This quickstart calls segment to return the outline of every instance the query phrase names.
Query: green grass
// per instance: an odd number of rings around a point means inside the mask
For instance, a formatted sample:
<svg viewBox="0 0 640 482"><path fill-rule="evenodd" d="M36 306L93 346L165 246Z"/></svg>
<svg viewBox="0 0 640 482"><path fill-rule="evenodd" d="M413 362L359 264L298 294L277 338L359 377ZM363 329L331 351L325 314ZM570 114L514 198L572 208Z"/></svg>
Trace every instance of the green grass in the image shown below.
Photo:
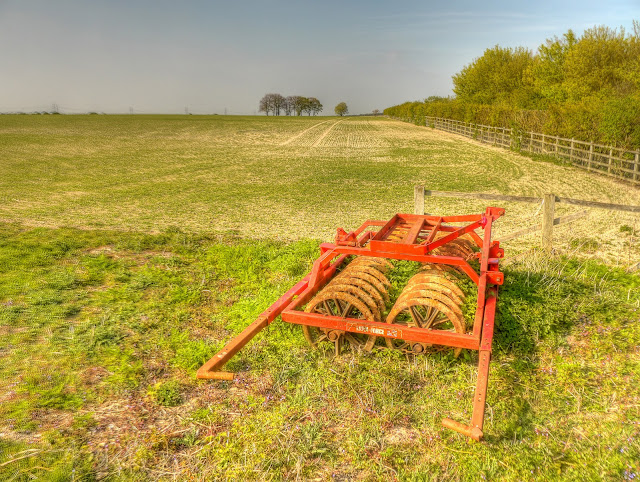
<svg viewBox="0 0 640 482"><path fill-rule="evenodd" d="M240 375L232 382L196 381L195 370L305 274L318 254L319 240L331 239L337 227L354 228L367 218L388 219L394 212L412 212L413 185L425 184L427 189L494 192L538 196L550 191L562 196L640 205L640 192L588 173L473 144L439 132L381 118L283 118L212 116L0 116L0 371L0 480L285 480L317 478L323 480L634 479L640 472L640 371L640 278L622 269L638 258L637 217L594 210L588 218L556 229L556 257L532 251L505 268L506 280L500 296L489 385L485 443L470 443L439 425L444 416L469 421L478 355L469 352L457 359L445 353L411 359L387 350L335 357L330 347L310 349L299 328L276 320L226 366ZM506 203L507 214L496 226L495 237L529 225L540 206ZM483 202L436 198L427 200L429 213L454 214L485 211ZM395 297L416 267L399 262L390 294ZM531 246L531 238L504 244L508 257ZM610 266L586 256L609 259ZM559 204L559 216L570 211Z"/></svg>
<svg viewBox="0 0 640 482"><path fill-rule="evenodd" d="M474 191L539 196L550 191L566 197L640 205L640 190L622 188L614 181L574 168L535 161L512 152L477 145L439 131L382 118L195 116L4 116L0 117L0 220L47 227L68 226L158 232L175 225L192 232L233 230L245 236L294 240L307 238L330 239L338 226L354 228L367 218L386 219L396 212L413 212L413 186L420 183L433 190ZM558 227L557 243L562 244L579 224L581 231L596 231L605 238L612 238L621 225L633 225L633 219L618 213L602 222L602 212L593 210L593 215L577 224ZM486 202L435 197L426 202L429 213L455 214L485 211ZM529 218L537 207L528 204L506 203L507 215L496 228L500 235L532 224ZM574 209L558 204L559 216Z"/></svg>
<svg viewBox="0 0 640 482"><path fill-rule="evenodd" d="M630 479L640 472L640 400L637 388L640 377L640 277L591 261L546 257L538 252L506 269L506 282L501 292L489 386L485 443L470 443L439 425L445 415L465 422L470 416L477 360L474 353L456 360L447 353L411 359L385 350L366 355L333 356L331 348L315 350L306 345L299 327L275 321L227 365L240 374L234 382L195 381L195 369L311 268L318 241L277 242L248 240L230 235L195 235L173 228L154 235L100 230L29 228L12 223L0 226L0 421L0 478L4 480L69 480L107 480L188 479L378 479L423 480L430 479ZM400 277L410 275L411 268L399 266Z"/></svg>

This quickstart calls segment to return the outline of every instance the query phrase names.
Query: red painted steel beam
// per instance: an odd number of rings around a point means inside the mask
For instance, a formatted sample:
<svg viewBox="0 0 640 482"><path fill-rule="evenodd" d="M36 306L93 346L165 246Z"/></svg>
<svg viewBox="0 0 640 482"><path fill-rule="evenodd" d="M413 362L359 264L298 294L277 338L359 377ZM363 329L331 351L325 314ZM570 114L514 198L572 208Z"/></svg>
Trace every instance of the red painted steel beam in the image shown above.
<svg viewBox="0 0 640 482"><path fill-rule="evenodd" d="M419 235L425 223L425 219L418 219L413 225L403 240L403 244L414 244Z"/></svg>
<svg viewBox="0 0 640 482"><path fill-rule="evenodd" d="M424 244L428 244L432 242L434 240L437 233L441 228L442 226L442 218L439 218L436 224L435 224L428 237L425 241Z"/></svg>
<svg viewBox="0 0 640 482"><path fill-rule="evenodd" d="M463 235L473 231L481 226L482 220L480 220L466 226L461 227L447 235L437 240L431 242L425 245L429 251L431 251L439 247L444 245L453 240Z"/></svg>
<svg viewBox="0 0 640 482"><path fill-rule="evenodd" d="M301 295L308 290L311 274L308 274L268 308L253 322L238 335L225 345L222 350L197 370L196 378L204 379L233 380L234 373L221 371L226 362L231 358L263 329L280 315L285 308L291 304L295 298ZM345 256L341 257L324 272L322 278L325 280L332 277L338 267L344 261Z"/></svg>
<svg viewBox="0 0 640 482"><path fill-rule="evenodd" d="M382 226L386 223L385 221L375 220L367 220L354 232L356 235L360 235L366 228L374 226Z"/></svg>
<svg viewBox="0 0 640 482"><path fill-rule="evenodd" d="M326 249L331 249L333 252L347 255L368 256L392 259L414 261L424 263L447 264L461 267L473 282L477 284L479 279L478 275L468 263L463 259L459 257L424 254L406 254L404 251L408 248L417 248L418 252L425 251L424 246L416 245L408 245L397 243L382 241L371 241L368 247L362 248L346 246L337 246L326 243L322 245Z"/></svg>
<svg viewBox="0 0 640 482"><path fill-rule="evenodd" d="M481 341L479 352L479 360L477 382L473 402L473 410L470 426L446 418L442 420L442 424L446 427L459 432L479 442L483 437L483 429L489 373L489 366L491 358L491 348L494 331L497 295L498 291L496 286L489 289L486 300Z"/></svg>
<svg viewBox="0 0 640 482"><path fill-rule="evenodd" d="M479 339L467 334L461 334L440 330L431 330L394 324L370 321L311 313L287 309L282 314L282 318L285 322L330 329L397 339L478 350L479 346Z"/></svg>
<svg viewBox="0 0 640 482"><path fill-rule="evenodd" d="M450 223L471 222L480 221L485 214L473 214L471 215L449 216L443 216L442 219L444 223ZM427 215L407 214L397 214L398 217L406 222L413 222L420 218L424 218L428 220L433 222L437 222L440 216Z"/></svg>
<svg viewBox="0 0 640 482"><path fill-rule="evenodd" d="M394 228L400 218L400 214L396 214L383 226L381 228L378 232L371 240L380 240L389 232Z"/></svg>
<svg viewBox="0 0 640 482"><path fill-rule="evenodd" d="M198 370L196 376L199 379L233 380L234 373L230 372L221 371L221 369L227 361L231 358L254 337L264 328L269 324L267 318L263 316L259 316L258 318L228 343L225 346L220 352L210 359L202 366Z"/></svg>

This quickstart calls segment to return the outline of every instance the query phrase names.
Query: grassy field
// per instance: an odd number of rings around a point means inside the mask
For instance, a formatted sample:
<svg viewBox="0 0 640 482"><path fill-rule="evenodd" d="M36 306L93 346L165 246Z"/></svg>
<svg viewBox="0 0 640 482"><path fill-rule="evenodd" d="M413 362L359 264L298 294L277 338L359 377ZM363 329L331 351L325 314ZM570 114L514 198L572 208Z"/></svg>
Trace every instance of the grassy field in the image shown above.
<svg viewBox="0 0 640 482"><path fill-rule="evenodd" d="M244 236L285 239L332 239L336 227L355 228L368 218L386 219L395 212L413 212L413 185L422 183L431 189L486 192L541 196L547 192L582 199L640 205L640 191L571 167L538 162L513 153L475 144L452 135L383 118L358 118L195 116L0 116L0 220L50 227L67 226L157 232L174 225L191 232L234 231ZM635 227L636 219L630 215L592 209L590 216L578 223L558 227L557 246L570 250L587 249L623 266L640 257L640 252L631 250L627 237L619 235L621 226ZM508 214L497 227L498 236L529 225L540 206L503 202ZM485 202L435 198L428 202L427 212L449 214L484 211ZM514 253L529 245L533 237L508 245ZM557 206L559 215L581 210L561 204Z"/></svg>
<svg viewBox="0 0 640 482"><path fill-rule="evenodd" d="M335 357L330 349L311 350L298 327L276 321L229 364L240 376L233 382L195 381L195 369L309 270L320 240L330 238L336 226L355 227L364 219L411 210L413 183L424 183L433 188L538 195L547 191L585 199L640 204L640 193L598 176L476 145L445 134L384 119L91 116L0 116L1 207L0 242L0 480L462 480L501 479L632 480L640 474L640 277L621 268L639 257L633 217L592 214L586 222L559 229L558 254L551 258L535 250L505 267L506 281L501 293L489 387L485 443L470 443L439 425L445 415L461 421L469 419L478 358L471 352L455 360L449 353L409 359L388 350ZM457 213L482 210L483 205L439 198L428 211ZM531 216L536 206L512 205L498 233L518 228L515 212ZM526 239L506 246L507 255L527 249Z"/></svg>

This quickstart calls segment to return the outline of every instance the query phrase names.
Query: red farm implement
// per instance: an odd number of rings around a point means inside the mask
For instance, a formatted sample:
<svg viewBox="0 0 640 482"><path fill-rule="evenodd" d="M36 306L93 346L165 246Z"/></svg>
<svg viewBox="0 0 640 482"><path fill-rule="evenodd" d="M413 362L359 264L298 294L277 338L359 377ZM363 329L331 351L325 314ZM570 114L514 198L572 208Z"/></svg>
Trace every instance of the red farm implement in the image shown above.
<svg viewBox="0 0 640 482"><path fill-rule="evenodd" d="M314 262L312 271L294 286L198 370L197 377L205 379L232 380L235 374L221 370L225 363L261 330L281 315L283 321L301 325L306 339L313 346L321 342L334 343L337 355L345 343L356 349L370 351L377 345L400 350L408 354L418 354L449 349L457 356L462 349L479 350L479 365L471 423L467 425L448 419L443 419L443 425L476 440L482 439L486 394L498 288L503 282L503 274L499 270L499 259L504 255L498 241L491 241L492 223L505 213L503 209L490 207L483 214L441 217L426 215L396 214L388 222L368 220L356 230L348 233L339 228L335 243L322 243L320 257ZM394 267L392 260L415 261L416 271L391 305L388 289L390 283L385 274ZM467 322L462 310L465 294L459 285L468 278L477 286L477 305L473 322Z"/></svg>

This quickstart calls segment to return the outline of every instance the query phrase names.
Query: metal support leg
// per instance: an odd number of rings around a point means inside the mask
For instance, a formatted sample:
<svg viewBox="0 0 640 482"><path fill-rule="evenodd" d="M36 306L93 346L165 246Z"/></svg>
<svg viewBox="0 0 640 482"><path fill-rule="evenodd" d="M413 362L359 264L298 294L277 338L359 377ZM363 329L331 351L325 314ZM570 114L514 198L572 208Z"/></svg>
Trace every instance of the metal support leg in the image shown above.
<svg viewBox="0 0 640 482"><path fill-rule="evenodd" d="M491 347L494 329L495 315L497 296L497 287L493 287L488 290L482 327L482 333L479 356L478 374L476 388L473 401L473 410L471 424L468 426L459 422L446 418L442 420L442 424L446 427L463 434L479 442L483 437L483 428L489 372L489 366L491 358Z"/></svg>

